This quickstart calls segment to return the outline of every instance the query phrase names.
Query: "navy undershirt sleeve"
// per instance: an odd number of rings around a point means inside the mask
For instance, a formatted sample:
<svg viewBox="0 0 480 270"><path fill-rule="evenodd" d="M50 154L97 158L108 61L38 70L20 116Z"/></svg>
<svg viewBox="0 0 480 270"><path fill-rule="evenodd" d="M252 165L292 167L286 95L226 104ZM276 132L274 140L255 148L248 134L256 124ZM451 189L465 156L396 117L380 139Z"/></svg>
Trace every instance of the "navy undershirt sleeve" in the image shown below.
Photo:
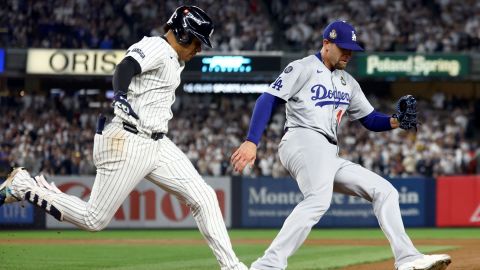
<svg viewBox="0 0 480 270"><path fill-rule="evenodd" d="M141 73L141 68L138 62L131 56L128 56L122 60L117 66L114 72L112 80L114 92L115 95L126 95L128 91L128 87L133 77L134 76Z"/></svg>
<svg viewBox="0 0 480 270"><path fill-rule="evenodd" d="M366 116L360 119L359 120L366 129L373 131L378 132L391 130L392 128L390 122L390 120L391 116L378 112L374 110L373 112Z"/></svg>
<svg viewBox="0 0 480 270"><path fill-rule="evenodd" d="M247 140L252 142L258 145L264 131L271 117L274 110L279 103L285 102L281 99L268 93L263 93L257 100L254 108L253 113L251 120L247 137Z"/></svg>

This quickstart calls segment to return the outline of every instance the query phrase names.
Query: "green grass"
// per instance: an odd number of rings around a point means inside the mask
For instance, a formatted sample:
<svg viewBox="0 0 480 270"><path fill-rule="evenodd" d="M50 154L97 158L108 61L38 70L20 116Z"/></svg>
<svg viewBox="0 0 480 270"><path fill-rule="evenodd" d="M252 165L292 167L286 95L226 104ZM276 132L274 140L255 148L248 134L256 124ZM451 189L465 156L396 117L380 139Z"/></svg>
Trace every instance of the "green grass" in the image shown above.
<svg viewBox="0 0 480 270"><path fill-rule="evenodd" d="M86 245L78 244L47 244L48 240L63 239L143 239L147 240L178 239L203 239L197 230L109 230L97 233L90 233L76 230L60 231L0 231L0 269L133 269L137 270L152 269L178 270L182 269L203 270L220 269L211 251L203 241L198 244L180 244L162 245L137 243L133 244L114 244L110 243L106 244L99 243ZM372 262L392 258L390 246L359 246L337 245L322 246L304 245L289 260L289 270L324 269L331 269L363 262ZM240 259L248 265L263 254L270 241L279 230L231 230L230 234L234 242L241 239L266 239L265 243L259 244L247 244L241 241L233 246ZM308 239L385 239L380 229L342 229L338 230L326 229L315 229L310 235ZM407 231L413 239L449 238L468 239L480 239L480 229L411 229ZM431 252L456 248L451 246L416 246L423 252ZM22 239L38 239L42 244L27 244L14 243L10 241Z"/></svg>
<svg viewBox="0 0 480 270"><path fill-rule="evenodd" d="M409 236L414 239L480 239L480 228L411 228L413 229L406 229ZM309 239L385 239L383 232L378 228L372 228L370 229L313 229L309 235ZM230 233L232 238L240 237L242 239L246 239L271 238L275 237L279 230L272 229L274 230L235 230Z"/></svg>
<svg viewBox="0 0 480 270"><path fill-rule="evenodd" d="M85 238L92 239L192 239L203 239L198 230L167 230L106 230L95 233L91 233L79 230L42 230L38 231L32 230L18 231L0 230L0 240L7 239L81 239ZM406 230L412 239L480 239L480 228L415 228ZM309 235L309 239L385 239L383 232L376 227L371 229L313 229ZM273 239L279 231L278 229L237 229L228 231L232 239Z"/></svg>

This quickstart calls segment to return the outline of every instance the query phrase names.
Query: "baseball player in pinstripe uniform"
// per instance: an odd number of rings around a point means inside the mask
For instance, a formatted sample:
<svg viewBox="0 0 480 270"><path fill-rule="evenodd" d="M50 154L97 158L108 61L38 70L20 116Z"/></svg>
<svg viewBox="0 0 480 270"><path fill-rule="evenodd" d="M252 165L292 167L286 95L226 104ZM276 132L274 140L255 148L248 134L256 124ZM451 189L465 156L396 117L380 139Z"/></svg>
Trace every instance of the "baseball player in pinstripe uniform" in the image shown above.
<svg viewBox="0 0 480 270"><path fill-rule="evenodd" d="M94 140L94 161L98 171L88 203L78 198L61 192L48 184L39 177L33 178L22 168L15 169L1 187L0 196L0 203L27 200L43 208L49 213L59 220L69 222L85 230L98 231L106 227L118 209L130 193L144 178L176 196L189 206L201 232L219 262L221 269L246 270L246 266L240 262L233 251L214 190L206 184L183 152L165 135L168 129L168 122L172 117L171 106L175 99L175 91L180 83L180 76L185 64L197 53L201 51L202 44L211 47L210 37L214 29L213 22L203 10L194 6L183 6L176 9L166 26L167 34L162 37L146 37L129 48L125 57L117 67L113 77L115 95L113 104L115 116L111 123L103 128L104 120L99 122Z"/></svg>
<svg viewBox="0 0 480 270"><path fill-rule="evenodd" d="M252 264L251 270L283 269L287 268L287 260L302 244L312 228L326 212L330 205L333 191L360 197L372 202L374 212L381 228L389 240L395 259L395 267L399 270L428 269L445 269L452 259L447 255L423 255L414 246L405 231L401 217L398 192L390 183L380 176L352 162L338 156L337 131L343 115L347 113L350 120L358 120L368 129L374 131L384 131L396 128L410 128L408 120L416 124L416 109L407 117L391 116L375 111L366 98L357 81L344 70L352 55L352 51L364 50L356 43L356 31L351 25L343 21L335 21L327 26L323 34L323 46L320 52L290 63L269 89L258 98L254 110L247 139L232 156L231 161L236 171L241 172L247 164L253 166L256 156L257 145L276 105L280 103L286 103L286 131L279 146L279 156L282 163L297 182L304 198L294 209L284 223L282 228L263 256ZM407 95L406 100L410 100L415 104L413 97Z"/></svg>

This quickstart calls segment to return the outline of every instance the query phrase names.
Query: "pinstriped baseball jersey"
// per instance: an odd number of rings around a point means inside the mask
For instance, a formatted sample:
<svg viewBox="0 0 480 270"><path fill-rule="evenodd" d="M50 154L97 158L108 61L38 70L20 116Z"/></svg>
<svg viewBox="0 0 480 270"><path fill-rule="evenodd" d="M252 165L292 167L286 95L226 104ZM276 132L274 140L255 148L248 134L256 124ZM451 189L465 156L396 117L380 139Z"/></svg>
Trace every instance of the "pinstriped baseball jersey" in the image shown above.
<svg viewBox="0 0 480 270"><path fill-rule="evenodd" d="M372 112L374 109L366 98L357 81L349 74L343 70L338 70L330 71L322 62L319 55L312 55L295 61L291 63L285 68L283 72L270 86L267 92L286 101L286 128L299 127L303 127L315 130L336 141L337 139L337 128L345 112L349 115L350 120L356 120L365 116Z"/></svg>
<svg viewBox="0 0 480 270"><path fill-rule="evenodd" d="M168 121L172 118L171 106L175 99L175 90L180 83L180 74L184 67L184 61L179 61L177 52L162 37L146 37L129 48L126 55L134 58L141 66L141 73L135 76L130 83L127 95L130 104L139 117L139 121L115 107L116 117L100 132L95 135L93 155L97 173L88 203L76 197L60 192L53 192L40 187L32 187L32 194L49 202L51 206L58 210L62 219L86 230L99 231L106 227L118 209L138 183L145 179L173 194L189 206L200 230L217 259L221 270L247 270L246 266L240 262L232 248L215 192L202 178L185 154L167 137L157 138L146 136L153 132L167 132ZM141 132L135 132L121 124L122 120L136 127Z"/></svg>
<svg viewBox="0 0 480 270"><path fill-rule="evenodd" d="M115 108L115 114L123 120L135 125L139 130L147 133L156 132L168 133L168 122L173 116L171 107L175 100L175 91L180 83L180 75L184 68L185 63L179 60L176 51L161 37L146 37L129 47L125 56L133 57L140 65L141 69L141 73L133 77L129 87L127 97L134 111L139 116L140 120L135 120L124 113L121 109Z"/></svg>

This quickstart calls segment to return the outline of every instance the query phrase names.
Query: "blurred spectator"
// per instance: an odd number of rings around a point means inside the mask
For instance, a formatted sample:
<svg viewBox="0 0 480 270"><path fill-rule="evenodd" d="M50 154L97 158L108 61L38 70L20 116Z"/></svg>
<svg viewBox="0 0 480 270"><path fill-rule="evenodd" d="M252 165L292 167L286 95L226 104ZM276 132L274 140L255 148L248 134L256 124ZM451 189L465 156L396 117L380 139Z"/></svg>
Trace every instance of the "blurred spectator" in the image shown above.
<svg viewBox="0 0 480 270"><path fill-rule="evenodd" d="M239 1L229 0L221 1L207 0L200 3L196 1L112 0L103 1L95 0L79 0L27 1L7 0L0 3L0 47L84 48L124 49L137 40L146 35L163 35L161 22L170 16L175 8L182 4L195 4L208 11L214 20L216 28L213 38L214 50L223 51L254 50L258 51L275 50L316 50L321 47L323 28L330 22L337 19L348 20L357 28L360 41L368 51L415 51L423 53L438 52L478 51L480 47L480 2L473 0L462 1L444 0L417 1L353 0L328 1L308 0L301 1L285 0L247 0Z"/></svg>
<svg viewBox="0 0 480 270"><path fill-rule="evenodd" d="M340 156L358 163L382 175L399 177L416 175L433 176L455 174L472 174L479 173L480 146L476 138L466 136L468 128L474 122L473 106L467 106L473 101L451 98L449 111L437 107L433 102L419 101L421 127L417 133L409 132L398 129L388 132L376 133L368 131L357 122L342 121L339 131ZM24 166L33 174L42 173L46 175L95 174L95 166L93 165L92 148L96 117L100 109L87 107L84 96L74 95L52 96L27 96L21 97L0 97L0 112L3 116L0 121L3 130L0 134L0 173L5 175L11 166L17 165ZM224 95L179 94L173 107L175 118L169 122L169 138L185 152L201 175L233 175L229 160L234 149L247 134L249 116L243 112L251 110L255 103L256 95ZM285 119L284 106L279 106L266 130L258 148L258 156L254 167L245 169L244 174L250 176L267 176L280 177L289 176L278 158L277 147L283 135L283 126ZM378 109L385 112L393 111L392 101L369 97ZM109 101L103 101L104 110L110 110Z"/></svg>
<svg viewBox="0 0 480 270"><path fill-rule="evenodd" d="M478 51L480 44L480 2L472 0L463 1L461 6L458 1L448 0L414 1L415 0L399 1L373 0L342 0L338 1L314 0L295 1L291 0L267 0L267 6L271 6L272 17L279 25L278 29L287 29L282 34L292 50L316 50L321 47L323 28L333 20L347 20L355 26L359 34L359 39L367 51L415 51L420 53L463 51Z"/></svg>
<svg viewBox="0 0 480 270"><path fill-rule="evenodd" d="M209 13L214 20L216 27L212 42L216 50L224 51L253 50L263 51L272 49L273 41L273 31L269 22L269 16L263 9L260 0L240 1L229 0L225 1L218 1L208 0L201 3L194 1L174 1L132 0L119 1L113 0L102 1L96 0L79 0L27 1L7 0L0 3L0 35L1 47L25 48L29 47L52 48L81 48L124 49L144 36L153 35L163 35L162 23L170 17L175 8L183 4L199 5Z"/></svg>

